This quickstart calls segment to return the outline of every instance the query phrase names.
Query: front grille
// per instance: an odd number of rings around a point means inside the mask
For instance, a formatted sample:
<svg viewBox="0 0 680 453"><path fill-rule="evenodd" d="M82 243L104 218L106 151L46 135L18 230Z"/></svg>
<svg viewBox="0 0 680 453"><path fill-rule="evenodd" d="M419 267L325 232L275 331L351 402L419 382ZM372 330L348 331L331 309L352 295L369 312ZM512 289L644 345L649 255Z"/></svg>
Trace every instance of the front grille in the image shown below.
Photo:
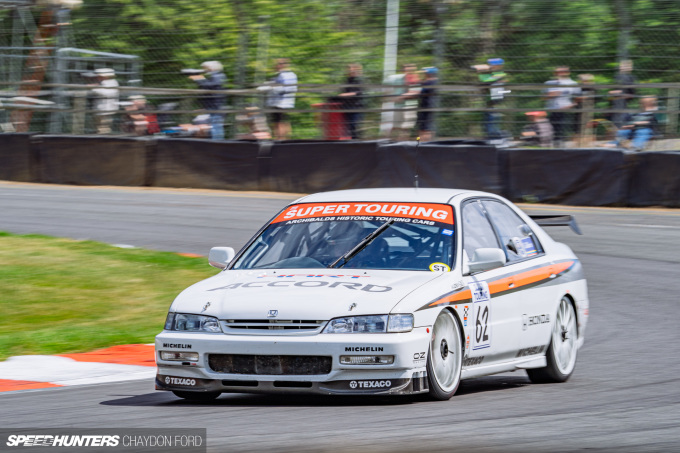
<svg viewBox="0 0 680 453"><path fill-rule="evenodd" d="M312 320L286 320L264 319L230 319L221 322L224 333L243 334L268 335L280 335L306 333L318 333L323 327L326 321Z"/></svg>
<svg viewBox="0 0 680 453"><path fill-rule="evenodd" d="M209 354L208 361L211 370L220 373L258 375L322 375L330 373L332 366L332 358L325 356L302 356L280 355L251 355L229 354Z"/></svg>

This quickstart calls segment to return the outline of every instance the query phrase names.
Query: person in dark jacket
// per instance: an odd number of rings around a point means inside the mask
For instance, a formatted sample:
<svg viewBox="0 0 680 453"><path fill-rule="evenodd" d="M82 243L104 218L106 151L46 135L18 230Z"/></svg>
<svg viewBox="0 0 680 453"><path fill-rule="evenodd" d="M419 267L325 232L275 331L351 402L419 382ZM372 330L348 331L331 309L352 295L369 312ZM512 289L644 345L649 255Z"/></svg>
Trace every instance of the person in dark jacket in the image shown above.
<svg viewBox="0 0 680 453"><path fill-rule="evenodd" d="M418 133L421 141L429 141L433 139L434 121L434 112L428 110L435 107L436 86L438 82L438 70L434 67L429 67L424 69L425 79L421 84L421 90L419 96L419 101L417 117L417 123Z"/></svg>
<svg viewBox="0 0 680 453"><path fill-rule="evenodd" d="M194 75L188 77L198 84L199 88L206 90L213 90L220 91L224 89L227 79L224 73L222 64L216 61L206 61L200 66L205 70L204 74ZM204 95L199 99L203 109L208 110L219 110L224 108L226 99L224 94L219 93ZM213 140L220 140L224 139L224 114L214 112L210 112L211 136Z"/></svg>
<svg viewBox="0 0 680 453"><path fill-rule="evenodd" d="M356 110L364 108L364 101L362 87L362 65L358 63L348 64L346 84L343 91L339 96L342 101L342 108L348 110ZM360 137L358 126L362 119L362 112L353 112L349 111L344 113L345 126L346 132L352 139L359 139Z"/></svg>

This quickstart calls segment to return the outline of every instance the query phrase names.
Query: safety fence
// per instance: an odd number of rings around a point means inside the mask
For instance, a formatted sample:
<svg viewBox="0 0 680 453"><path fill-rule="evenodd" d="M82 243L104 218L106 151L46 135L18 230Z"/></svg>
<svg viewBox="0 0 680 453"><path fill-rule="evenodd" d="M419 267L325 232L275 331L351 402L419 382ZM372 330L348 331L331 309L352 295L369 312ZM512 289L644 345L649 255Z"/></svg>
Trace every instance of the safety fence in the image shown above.
<svg viewBox="0 0 680 453"><path fill-rule="evenodd" d="M503 102L488 106L489 89L474 85L438 85L435 100L428 108L419 107L418 95L408 100L400 99L393 86L368 84L362 87L364 94L359 105L339 95L348 85L299 85L294 109L286 110L292 131L288 139L349 140L351 136L348 127L348 114L353 112L358 137L362 139L390 138L396 140L415 139L423 131L417 120L418 113L426 112L431 116L432 136L442 139L452 138L481 139L486 137L485 123L489 114L493 114L504 137L519 146L534 146L531 142L522 140L523 133L531 124L532 118L526 114L538 110L550 114L553 110L545 108L545 84L509 84L503 87L507 93ZM210 137L210 114L219 115L227 139L277 138L269 115L276 110L269 106L267 92L258 89L211 91L192 89L174 89L122 86L118 90L118 109L108 112L111 122L111 134L132 136L149 135L202 138ZM93 134L97 132L97 119L101 116L93 86L78 84L45 84L30 97L24 96L19 86L0 83L0 130L4 132L31 132L45 134ZM657 103L656 117L659 124L653 138L657 142L678 137L678 116L680 112L680 84L638 84L635 95L624 107L613 103L609 92L627 88L622 85L588 85L577 106L569 110L567 119L570 129L568 143L555 146L588 147L613 141L618 131L614 115L624 116L640 112L642 96L655 96ZM204 110L201 104L207 97L223 96L224 106L218 110ZM30 111L31 116L17 114Z"/></svg>
<svg viewBox="0 0 680 453"><path fill-rule="evenodd" d="M358 188L403 187L445 187L487 191L503 195L514 201L594 206L657 206L680 207L680 151L633 153L609 149L501 149L473 140L436 141L419 145L415 142L393 142L385 140L341 142L335 141L216 141L186 138L67 136L20 134L0 134L0 179L10 181L86 185L143 186L229 190L251 190L301 193Z"/></svg>

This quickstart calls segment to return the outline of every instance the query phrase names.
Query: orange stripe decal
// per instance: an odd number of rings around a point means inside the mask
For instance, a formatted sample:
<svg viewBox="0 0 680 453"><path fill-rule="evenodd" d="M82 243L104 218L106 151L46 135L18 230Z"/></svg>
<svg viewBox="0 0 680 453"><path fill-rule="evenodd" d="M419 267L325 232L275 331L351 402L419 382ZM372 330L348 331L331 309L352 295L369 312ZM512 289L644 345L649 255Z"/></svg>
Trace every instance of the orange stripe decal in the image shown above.
<svg viewBox="0 0 680 453"><path fill-rule="evenodd" d="M471 299L471 291L468 289L463 291L450 295L431 303L430 306L434 306L445 303L451 303L460 301L468 299Z"/></svg>
<svg viewBox="0 0 680 453"><path fill-rule="evenodd" d="M573 266L575 262L572 260L546 266L497 279L488 283L489 289L491 295L497 295L509 290L513 290L558 276ZM471 299L471 292L468 288L467 290L448 295L429 304L430 307L438 305L462 301L463 300Z"/></svg>

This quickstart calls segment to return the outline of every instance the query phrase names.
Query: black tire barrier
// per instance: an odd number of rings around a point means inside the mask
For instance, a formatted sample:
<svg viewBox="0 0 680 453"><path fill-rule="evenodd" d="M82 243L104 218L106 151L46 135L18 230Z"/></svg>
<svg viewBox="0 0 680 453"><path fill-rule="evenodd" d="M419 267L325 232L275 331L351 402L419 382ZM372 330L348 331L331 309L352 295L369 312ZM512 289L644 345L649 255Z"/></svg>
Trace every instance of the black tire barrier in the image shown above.
<svg viewBox="0 0 680 453"><path fill-rule="evenodd" d="M680 152L644 152L635 154L635 164L632 166L628 196L628 205L639 207L651 206L680 207Z"/></svg>
<svg viewBox="0 0 680 453"><path fill-rule="evenodd" d="M377 166L377 152L380 141L285 141L272 143L266 152L260 154L261 176L261 190L300 193L310 193L322 191L347 189L371 186L371 178Z"/></svg>
<svg viewBox="0 0 680 453"><path fill-rule="evenodd" d="M437 143L416 144L416 142L400 142L381 145L378 149L378 165L368 187L414 187L416 183L414 175L418 174L418 187L429 188L454 188L485 191L500 194L502 189L499 173L498 150L492 146L477 146L465 144L448 145Z"/></svg>
<svg viewBox="0 0 680 453"><path fill-rule="evenodd" d="M34 173L35 163L34 165L35 156L31 151L31 134L21 133L9 133L5 134L0 134L0 180L14 181L19 182L35 182L38 178Z"/></svg>
<svg viewBox="0 0 680 453"><path fill-rule="evenodd" d="M160 138L157 142L151 160L153 162L152 185L160 187L195 188L222 190L234 190L253 191L260 190L260 185L258 181L258 154L260 147L257 142L241 141L216 141L196 139L182 139Z"/></svg>
<svg viewBox="0 0 680 453"><path fill-rule="evenodd" d="M89 185L139 186L148 185L148 155L147 148L154 141L146 139L119 137L83 136L63 136L44 135L33 137L33 145L37 150L37 172L39 182L58 184Z"/></svg>
<svg viewBox="0 0 680 453"><path fill-rule="evenodd" d="M278 142L226 141L145 137L68 136L19 134L0 134L0 179L8 181L90 185L145 186L304 193L345 189L391 187L414 187L417 173L419 187L454 188L484 191L501 194L514 201L593 206L655 206L680 207L680 151L632 153L607 149L500 149L467 141L417 142L359 141L288 141Z"/></svg>
<svg viewBox="0 0 680 453"><path fill-rule="evenodd" d="M530 202L588 206L626 206L630 170L629 160L623 151L606 149L501 149L500 152L503 165L505 196L515 202Z"/></svg>

